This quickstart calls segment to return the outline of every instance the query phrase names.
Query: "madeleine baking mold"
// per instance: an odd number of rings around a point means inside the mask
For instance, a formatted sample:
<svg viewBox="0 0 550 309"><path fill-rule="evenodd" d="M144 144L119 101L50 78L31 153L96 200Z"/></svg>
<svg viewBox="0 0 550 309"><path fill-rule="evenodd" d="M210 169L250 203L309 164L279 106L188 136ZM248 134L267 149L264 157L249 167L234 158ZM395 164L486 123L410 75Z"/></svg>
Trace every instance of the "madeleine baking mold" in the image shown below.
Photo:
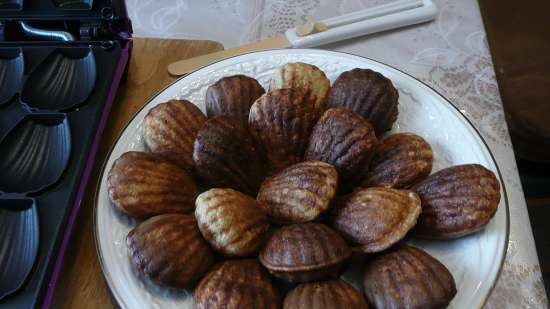
<svg viewBox="0 0 550 309"><path fill-rule="evenodd" d="M31 199L27 199L13 200L5 199L0 196L0 265L3 265L0 269L0 300L19 289L31 271L38 252L39 240L39 227L37 209L35 202Z"/></svg>
<svg viewBox="0 0 550 309"><path fill-rule="evenodd" d="M131 47L130 30L123 3L119 1L97 0L23 0L0 1L0 146L0 204L2 236L10 241L1 241L0 256L2 264L0 291L0 309L49 308L68 240L79 209L105 124L119 83L124 73ZM114 13L111 19L102 19L103 11ZM61 34L72 42L60 40ZM4 265L11 265L8 269L4 272Z"/></svg>

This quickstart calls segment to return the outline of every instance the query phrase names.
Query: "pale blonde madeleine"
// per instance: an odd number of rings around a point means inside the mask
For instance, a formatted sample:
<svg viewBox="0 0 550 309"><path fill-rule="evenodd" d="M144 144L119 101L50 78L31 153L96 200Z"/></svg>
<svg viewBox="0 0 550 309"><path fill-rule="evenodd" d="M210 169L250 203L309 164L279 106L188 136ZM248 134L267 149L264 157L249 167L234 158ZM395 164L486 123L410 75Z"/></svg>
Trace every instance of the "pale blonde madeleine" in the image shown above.
<svg viewBox="0 0 550 309"><path fill-rule="evenodd" d="M421 202L417 194L411 191L377 187L370 187L357 190L339 200L337 206L332 214L333 227L340 232L347 239L356 244L356 249L363 252L372 253L385 250L399 241L414 227L421 212Z"/></svg>
<svg viewBox="0 0 550 309"><path fill-rule="evenodd" d="M196 186L189 173L178 165L154 154L134 151L124 153L115 161L108 174L107 183L109 196L114 205L122 212L135 218L142 219L161 214L174 213L188 213L194 211L194 201L197 194Z"/></svg>
<svg viewBox="0 0 550 309"><path fill-rule="evenodd" d="M191 171L193 167L193 162L192 158L193 150L193 142L199 130L206 120L205 116L196 105L186 100L172 100L164 103L161 103L154 107L148 112L143 121L142 133L146 145L150 151L174 162L187 170Z"/></svg>
<svg viewBox="0 0 550 309"><path fill-rule="evenodd" d="M294 89L281 89L272 91L265 94L256 101L251 108L249 118L249 128L251 133L262 150L267 160L267 165L269 174L273 174L293 164L301 161L308 142L309 136L314 125L318 118L318 114L315 109L314 101L300 88Z"/></svg>
<svg viewBox="0 0 550 309"><path fill-rule="evenodd" d="M275 175L266 179L262 184L259 192L257 198L266 212L273 221L279 223L297 223L311 221L327 210L333 197L335 196L338 184L338 174L335 168L330 164L318 161L306 161L291 166L287 168Z"/></svg>
<svg viewBox="0 0 550 309"><path fill-rule="evenodd" d="M319 114L323 112L326 106L326 102L330 88L330 82L323 71L311 64L297 62L295 63L287 63L275 70L271 79L269 90L288 88L303 88L315 102L315 109Z"/></svg>
<svg viewBox="0 0 550 309"><path fill-rule="evenodd" d="M199 195L196 200L196 205L195 214L201 233L214 249L227 256L246 256L255 253L260 247L266 239L266 233L269 227L268 218L259 204L255 199L240 192L230 189L215 188L204 192Z"/></svg>

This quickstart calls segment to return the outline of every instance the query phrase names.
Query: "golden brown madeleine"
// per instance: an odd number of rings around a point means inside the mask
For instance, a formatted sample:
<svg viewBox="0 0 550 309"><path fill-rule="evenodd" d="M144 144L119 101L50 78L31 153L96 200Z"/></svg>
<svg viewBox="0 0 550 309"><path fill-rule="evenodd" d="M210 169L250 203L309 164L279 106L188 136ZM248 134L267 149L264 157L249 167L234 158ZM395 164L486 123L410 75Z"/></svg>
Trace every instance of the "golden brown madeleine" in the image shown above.
<svg viewBox="0 0 550 309"><path fill-rule="evenodd" d="M266 92L256 79L243 75L234 75L222 78L207 88L205 102L207 115L209 118L219 115L226 115L238 124L244 127L248 126L248 117L250 108L256 99Z"/></svg>
<svg viewBox="0 0 550 309"><path fill-rule="evenodd" d="M198 309L279 309L281 304L278 292L272 283L268 274L255 259L244 259L242 260L230 260L217 264L201 281L195 290L195 301Z"/></svg>
<svg viewBox="0 0 550 309"><path fill-rule="evenodd" d="M422 203L422 213L419 218L415 234L427 238L456 238L476 232L487 225L496 212L500 199L500 185L494 173L479 164L467 164L450 167L439 171L431 175L426 179L412 188L420 196Z"/></svg>
<svg viewBox="0 0 550 309"><path fill-rule="evenodd" d="M374 154L377 141L374 130L371 124L360 115L347 108L331 108L324 113L315 126L310 136L309 143L305 156L305 160L317 160L329 163L335 166L341 179L341 183L350 186L357 183L361 177L365 175L371 159Z"/></svg>
<svg viewBox="0 0 550 309"><path fill-rule="evenodd" d="M211 245L216 250L228 256L246 256L256 252L265 240L269 225L267 216L256 200L240 192L230 189L213 188L197 196L195 214L199 228L203 236Z"/></svg>
<svg viewBox="0 0 550 309"><path fill-rule="evenodd" d="M273 275L291 282L301 282L314 281L329 278L335 278L339 275L342 263L351 256L351 250L343 239L337 232L322 224L316 223L304 223L285 226L275 231L261 251L259 257L260 261L268 270Z"/></svg>
<svg viewBox="0 0 550 309"><path fill-rule="evenodd" d="M188 172L172 162L150 153L130 151L125 153L114 162L107 179L108 190L110 199L120 211L130 216L142 219L161 214L172 213L188 213L194 211L194 202L197 195L196 185Z"/></svg>
<svg viewBox="0 0 550 309"><path fill-rule="evenodd" d="M338 174L335 168L330 164L318 161L306 161L291 166L287 168L275 175L266 179L262 184L257 197L265 211L274 222L281 223L300 223L314 220L323 212L328 209L330 202L336 193L338 182Z"/></svg>
<svg viewBox="0 0 550 309"><path fill-rule="evenodd" d="M367 309L369 308L363 296L352 286L348 283L339 279L327 281L304 283L297 286L287 294L284 300L283 309Z"/></svg>
<svg viewBox="0 0 550 309"><path fill-rule="evenodd" d="M185 287L199 279L205 274L214 262L214 255L210 248L199 232L195 219L192 215L172 214L167 214L151 218L139 224L128 233L126 241L131 260L138 271L158 282L173 287Z"/></svg>
<svg viewBox="0 0 550 309"><path fill-rule="evenodd" d="M341 73L334 83L329 93L328 104L329 107L346 107L352 109L365 117L373 126L378 136L390 129L397 118L398 112L398 92L390 80L379 73L368 69L355 68L355 69Z"/></svg>
<svg viewBox="0 0 550 309"><path fill-rule="evenodd" d="M376 309L439 309L446 308L457 292L454 280L448 269L435 258L418 248L407 245L403 245L383 253L375 258L367 265L364 277L364 290L368 303Z"/></svg>
<svg viewBox="0 0 550 309"><path fill-rule="evenodd" d="M301 160L308 142L309 136L314 125L318 118L313 102L303 90L298 88L294 89L282 89L269 92L258 99L253 105L250 111L249 120L249 129L256 141L261 147L268 161L269 174L273 174Z"/></svg>
<svg viewBox="0 0 550 309"><path fill-rule="evenodd" d="M357 249L363 252L369 253L383 251L404 238L408 231L414 227L421 212L421 202L417 194L412 191L378 187L361 188L342 198L332 215L333 227L343 234L345 238L359 245Z"/></svg>
<svg viewBox="0 0 550 309"><path fill-rule="evenodd" d="M237 124L228 117L222 115L209 119L200 130L194 143L193 157L195 164L195 173L211 187L228 187L254 195L257 193L260 184L264 177L264 167L260 157L260 153L255 145L251 136L245 128Z"/></svg>
<svg viewBox="0 0 550 309"><path fill-rule="evenodd" d="M159 104L150 110L144 118L142 131L144 140L146 145L150 151L171 160L187 170L191 171L193 166L192 153L193 155L193 142L199 130L206 120L205 116L196 105L186 100L171 100L171 101Z"/></svg>
<svg viewBox="0 0 550 309"><path fill-rule="evenodd" d="M276 70L272 76L269 89L270 91L278 89L289 88L303 88L311 97L315 102L315 108L320 115L324 110L326 106L326 102L330 88L330 82L323 71L311 64L297 62L295 63L288 63L283 65Z"/></svg>
<svg viewBox="0 0 550 309"><path fill-rule="evenodd" d="M368 186L377 186L399 188L407 188L416 183L426 178L430 173L432 169L433 157L433 153L429 144L421 137L412 133L396 133L383 138L377 146L375 155L371 163L365 183Z"/></svg>

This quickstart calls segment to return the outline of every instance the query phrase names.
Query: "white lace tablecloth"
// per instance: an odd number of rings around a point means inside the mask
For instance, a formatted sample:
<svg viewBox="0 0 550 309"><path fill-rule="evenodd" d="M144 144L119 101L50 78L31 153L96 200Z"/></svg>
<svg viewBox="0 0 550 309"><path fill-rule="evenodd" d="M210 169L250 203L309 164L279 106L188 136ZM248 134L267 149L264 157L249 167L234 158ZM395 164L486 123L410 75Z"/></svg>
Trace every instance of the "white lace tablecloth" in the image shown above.
<svg viewBox="0 0 550 309"><path fill-rule="evenodd" d="M347 41L323 47L327 49L347 52L372 58L400 69L420 79L437 90L453 102L476 126L488 142L502 172L509 197L511 224L510 238L506 260L500 278L485 308L498 309L534 308L545 309L548 305L535 249L525 201L503 112L497 84L477 1L473 0L435 0L440 12L435 22ZM127 0L128 9L132 19L136 37L154 37L216 40L223 43L226 48L272 36L312 18L318 19L335 16L391 1L385 0L206 0Z"/></svg>

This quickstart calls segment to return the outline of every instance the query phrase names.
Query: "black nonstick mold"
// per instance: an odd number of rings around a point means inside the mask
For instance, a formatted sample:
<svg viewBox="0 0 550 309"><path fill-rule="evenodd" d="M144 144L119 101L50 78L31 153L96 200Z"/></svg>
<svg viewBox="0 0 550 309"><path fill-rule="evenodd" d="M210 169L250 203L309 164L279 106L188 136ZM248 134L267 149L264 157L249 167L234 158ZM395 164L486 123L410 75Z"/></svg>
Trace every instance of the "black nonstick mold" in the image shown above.
<svg viewBox="0 0 550 309"><path fill-rule="evenodd" d="M100 140L116 91L125 71L131 49L131 29L123 1L89 0L24 0L20 1L0 0L0 309L49 308L65 252L93 164Z"/></svg>
<svg viewBox="0 0 550 309"><path fill-rule="evenodd" d="M54 51L31 72L22 90L22 101L35 108L54 110L61 110L68 109L81 104L89 97L94 87L96 80L96 65L93 52L88 48L70 48L68 49L57 49Z"/></svg>
<svg viewBox="0 0 550 309"><path fill-rule="evenodd" d="M4 280L0 281L0 299L18 290L23 284L26 278L31 271L38 252L39 240L39 224L38 220L37 207L32 199L18 199L14 200L4 199L0 199L0 252L10 252L13 254L0 254L0 263L3 267L0 270L0 278L10 278L10 280Z"/></svg>

